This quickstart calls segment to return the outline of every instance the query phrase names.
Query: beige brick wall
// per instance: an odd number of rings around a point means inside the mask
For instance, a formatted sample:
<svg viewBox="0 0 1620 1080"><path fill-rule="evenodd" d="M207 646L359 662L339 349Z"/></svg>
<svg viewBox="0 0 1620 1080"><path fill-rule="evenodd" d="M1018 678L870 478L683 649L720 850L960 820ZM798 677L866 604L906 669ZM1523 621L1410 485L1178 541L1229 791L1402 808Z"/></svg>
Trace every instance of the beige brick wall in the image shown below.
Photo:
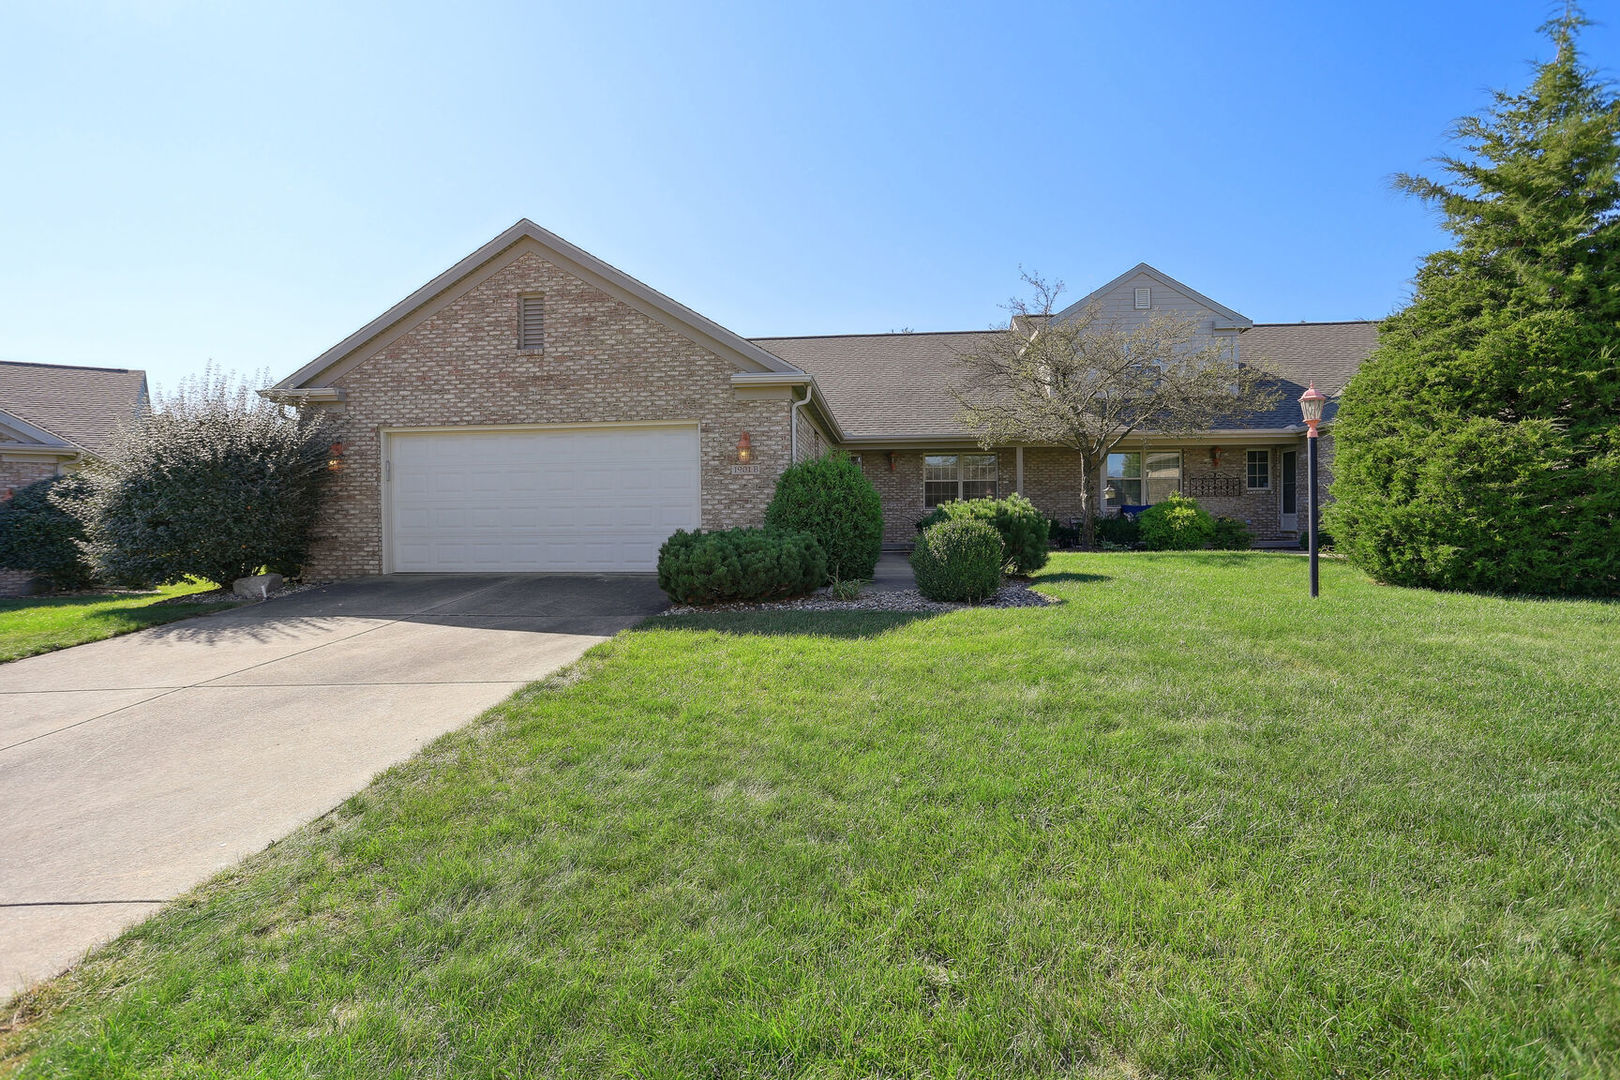
<svg viewBox="0 0 1620 1080"><path fill-rule="evenodd" d="M1056 448L1027 448L1024 455L1025 496L1051 517L1066 521L1081 517L1084 511L1082 495L1082 471L1080 456L1076 451ZM1101 499L1100 487L1091 494L1094 499Z"/></svg>
<svg viewBox="0 0 1620 1080"><path fill-rule="evenodd" d="M32 575L25 571L5 569L0 569L0 597L15 597L29 594L32 588Z"/></svg>
<svg viewBox="0 0 1620 1080"><path fill-rule="evenodd" d="M859 451L863 472L878 490L882 502L884 519L884 542L889 543L909 543L916 538L916 523L930 512L924 502L923 458L930 453L981 453L976 449L935 448L927 450L899 449L892 451L863 449ZM995 451L998 455L998 495L1007 495L1015 490L1015 452L1009 448Z"/></svg>
<svg viewBox="0 0 1620 1080"><path fill-rule="evenodd" d="M1200 505L1213 514L1245 521L1256 539L1273 539L1280 536L1281 453L1283 446L1222 446L1219 466L1210 461L1210 449L1207 445L1183 449L1183 468L1184 490L1188 490L1185 482L1194 478L1219 477L1234 481L1240 486L1241 494L1233 496L1209 496L1192 491ZM1266 451L1270 462L1268 489L1250 491L1247 487L1247 454L1250 449ZM1304 463L1301 457L1300 466L1302 472Z"/></svg>
<svg viewBox="0 0 1620 1080"><path fill-rule="evenodd" d="M716 528L758 523L789 453L788 405L782 398L740 400L729 381L737 366L534 254L527 251L358 366L333 380L347 395L344 411L337 414L345 454L320 525L307 577L321 579L381 572L383 559L380 487L382 431L387 428L641 421L698 421L701 425L703 527ZM536 353L517 349L518 298L537 294L544 296L545 349ZM765 466L760 476L732 476L739 434L748 430L756 463Z"/></svg>
<svg viewBox="0 0 1620 1080"><path fill-rule="evenodd" d="M39 480L58 475L57 462L49 461L9 459L0 452L0 499L6 498L8 491L24 487Z"/></svg>
<svg viewBox="0 0 1620 1080"><path fill-rule="evenodd" d="M8 459L0 453L0 503L7 499L11 492L43 479L57 475L60 469L55 461ZM25 595L31 590L32 576L24 571L0 569L0 596L12 596Z"/></svg>
<svg viewBox="0 0 1620 1080"><path fill-rule="evenodd" d="M4 502L14 490L20 489L38 481L58 474L58 465L52 461L8 459L0 453L0 503ZM0 569L0 597L24 595L30 591L33 576L23 571Z"/></svg>
<svg viewBox="0 0 1620 1080"><path fill-rule="evenodd" d="M797 431L796 461L803 461L823 455L832 448L832 441L808 414L806 408L799 408L794 420ZM795 396L802 397L804 390L797 390Z"/></svg>
<svg viewBox="0 0 1620 1080"><path fill-rule="evenodd" d="M1257 539L1270 539L1285 535L1280 529L1281 445L1269 447L1271 466L1271 489L1251 492L1246 487L1246 446L1223 446L1219 466L1211 464L1207 445L1182 447L1184 483L1194 477L1220 476L1234 480L1243 488L1237 496L1198 496L1198 502L1212 513L1246 520ZM883 501L886 543L908 542L915 538L915 522L928 513L923 501L923 459L926 453L956 452L945 447L931 450L900 449L892 452L885 450L861 450L863 470L877 488ZM1049 516L1064 520L1079 518L1083 512L1080 457L1075 451L1053 448L1025 448L1022 493ZM1017 490L1015 449L998 449L999 494L1005 495ZM1299 520L1303 528L1305 509L1305 474L1304 439L1299 440ZM1323 463L1330 461L1330 441L1323 439Z"/></svg>

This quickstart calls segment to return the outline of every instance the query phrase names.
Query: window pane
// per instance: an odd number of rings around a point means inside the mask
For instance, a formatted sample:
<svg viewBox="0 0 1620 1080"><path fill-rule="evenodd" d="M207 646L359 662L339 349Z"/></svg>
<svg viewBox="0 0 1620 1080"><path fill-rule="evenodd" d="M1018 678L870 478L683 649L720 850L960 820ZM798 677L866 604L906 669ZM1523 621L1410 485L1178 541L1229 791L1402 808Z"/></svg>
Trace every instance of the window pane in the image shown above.
<svg viewBox="0 0 1620 1080"><path fill-rule="evenodd" d="M1250 450L1247 454L1247 488L1252 489L1266 489L1270 488L1269 475L1269 468L1270 458L1269 451L1262 450L1258 451Z"/></svg>
<svg viewBox="0 0 1620 1080"><path fill-rule="evenodd" d="M947 482L929 481L925 482L925 507L932 508L942 503L952 501L957 498L958 484L953 480Z"/></svg>
<svg viewBox="0 0 1620 1080"><path fill-rule="evenodd" d="M1108 474L1110 478L1116 477L1135 478L1141 476L1141 455L1137 453L1116 453L1108 455Z"/></svg>
<svg viewBox="0 0 1620 1080"><path fill-rule="evenodd" d="M1147 482L1147 496L1146 501L1151 505L1162 501L1170 495L1179 490L1179 479L1151 479Z"/></svg>
<svg viewBox="0 0 1620 1080"><path fill-rule="evenodd" d="M927 455L924 460L925 466L925 474L924 478L926 482L950 482L954 484L957 479L957 455Z"/></svg>
<svg viewBox="0 0 1620 1080"><path fill-rule="evenodd" d="M998 457L994 454L961 455L960 462L964 479L977 479L994 478Z"/></svg>
<svg viewBox="0 0 1620 1080"><path fill-rule="evenodd" d="M1108 506L1137 506L1142 505L1142 483L1141 479L1119 478L1110 478L1108 482L1108 488L1113 494L1108 500Z"/></svg>
<svg viewBox="0 0 1620 1080"><path fill-rule="evenodd" d="M1181 458L1180 451L1174 452L1156 452L1146 454L1147 476L1151 478L1173 478L1179 481L1181 464Z"/></svg>
<svg viewBox="0 0 1620 1080"><path fill-rule="evenodd" d="M1146 455L1146 473L1148 478L1145 485L1145 501L1150 504L1158 503L1180 489L1181 458L1180 451L1174 452L1154 452Z"/></svg>

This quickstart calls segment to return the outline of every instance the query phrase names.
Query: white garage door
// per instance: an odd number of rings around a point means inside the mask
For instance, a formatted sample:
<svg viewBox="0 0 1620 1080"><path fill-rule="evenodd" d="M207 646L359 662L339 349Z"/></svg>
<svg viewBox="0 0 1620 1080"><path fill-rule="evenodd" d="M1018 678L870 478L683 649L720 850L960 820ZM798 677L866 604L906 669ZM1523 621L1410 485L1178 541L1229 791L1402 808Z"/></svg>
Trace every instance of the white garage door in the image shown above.
<svg viewBox="0 0 1620 1080"><path fill-rule="evenodd" d="M696 426L656 427L626 426L551 430L394 433L388 437L391 569L396 572L543 572L654 571L658 547L675 529L699 527L699 434Z"/></svg>

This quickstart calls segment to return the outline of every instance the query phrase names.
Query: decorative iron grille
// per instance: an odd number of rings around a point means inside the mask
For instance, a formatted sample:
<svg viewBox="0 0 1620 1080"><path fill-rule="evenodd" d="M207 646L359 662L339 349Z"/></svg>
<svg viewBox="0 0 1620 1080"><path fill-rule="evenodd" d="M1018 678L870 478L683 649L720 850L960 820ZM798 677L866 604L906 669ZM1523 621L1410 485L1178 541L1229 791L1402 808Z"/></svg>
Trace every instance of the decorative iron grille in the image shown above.
<svg viewBox="0 0 1620 1080"><path fill-rule="evenodd" d="M1235 477L1206 476L1189 478L1183 482L1187 494L1195 498L1202 497L1235 497L1243 495L1243 480Z"/></svg>

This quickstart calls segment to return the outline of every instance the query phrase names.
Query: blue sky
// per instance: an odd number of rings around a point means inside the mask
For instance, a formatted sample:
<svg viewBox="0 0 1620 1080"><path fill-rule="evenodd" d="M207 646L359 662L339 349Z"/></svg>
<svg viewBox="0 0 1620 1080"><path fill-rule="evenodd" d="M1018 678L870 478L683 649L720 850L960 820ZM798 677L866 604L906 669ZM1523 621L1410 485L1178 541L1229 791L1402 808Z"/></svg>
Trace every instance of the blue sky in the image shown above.
<svg viewBox="0 0 1620 1080"><path fill-rule="evenodd" d="M1539 2L1033 4L195 3L179 1L0 4L0 359L143 367L165 387L211 360L227 369L285 375L524 215L744 335L978 328L997 320L1023 266L1067 282L1072 298L1143 259L1260 322L1381 317L1400 304L1419 256L1443 243L1430 213L1391 191L1387 179L1444 151L1449 122L1484 105L1491 87L1519 88L1546 47L1534 30L1555 8ZM1609 74L1620 54L1613 2L1588 4L1587 56Z"/></svg>

